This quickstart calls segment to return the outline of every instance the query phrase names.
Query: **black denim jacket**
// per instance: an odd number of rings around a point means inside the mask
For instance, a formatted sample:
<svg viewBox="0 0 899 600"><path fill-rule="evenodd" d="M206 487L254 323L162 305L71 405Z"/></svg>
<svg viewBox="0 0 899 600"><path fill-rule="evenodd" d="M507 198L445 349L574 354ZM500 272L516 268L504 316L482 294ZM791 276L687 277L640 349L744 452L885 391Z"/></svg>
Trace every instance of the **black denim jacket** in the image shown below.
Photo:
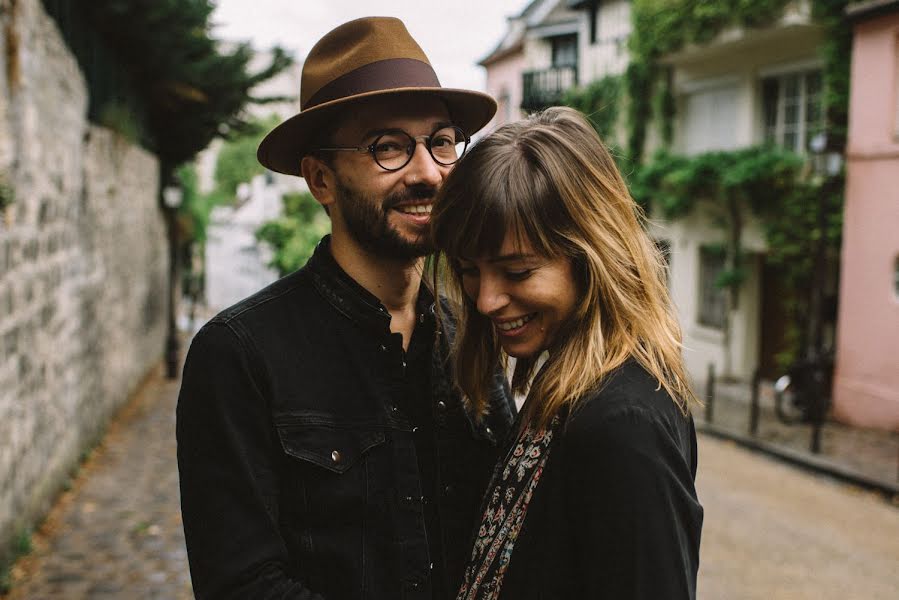
<svg viewBox="0 0 899 600"><path fill-rule="evenodd" d="M434 587L456 593L481 497L496 457L497 441L506 434L512 420L512 407L503 378L498 375L493 410L485 421L471 418L448 379L446 326L437 337L430 375L432 413L437 453L438 511L443 539L428 541L423 514L421 481L410 422L397 405L403 377L402 346L389 329L390 315L376 299L341 270L331 256L327 237L306 266L215 317L196 335L188 354L177 411L177 434L183 520L194 591L198 598L432 599L430 545L441 544L445 579ZM435 319L431 294L423 286L418 297L422 318Z"/></svg>

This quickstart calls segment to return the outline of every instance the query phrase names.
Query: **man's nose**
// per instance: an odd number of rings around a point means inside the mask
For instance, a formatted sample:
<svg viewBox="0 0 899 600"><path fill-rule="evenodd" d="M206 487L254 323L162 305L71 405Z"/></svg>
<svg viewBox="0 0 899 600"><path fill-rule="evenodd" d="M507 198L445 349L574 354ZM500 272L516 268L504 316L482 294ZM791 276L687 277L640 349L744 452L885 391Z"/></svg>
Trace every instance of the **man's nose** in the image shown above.
<svg viewBox="0 0 899 600"><path fill-rule="evenodd" d="M412 157L406 169L405 177L408 185L427 185L435 187L442 183L444 172L432 157L428 149L424 140L416 140Z"/></svg>

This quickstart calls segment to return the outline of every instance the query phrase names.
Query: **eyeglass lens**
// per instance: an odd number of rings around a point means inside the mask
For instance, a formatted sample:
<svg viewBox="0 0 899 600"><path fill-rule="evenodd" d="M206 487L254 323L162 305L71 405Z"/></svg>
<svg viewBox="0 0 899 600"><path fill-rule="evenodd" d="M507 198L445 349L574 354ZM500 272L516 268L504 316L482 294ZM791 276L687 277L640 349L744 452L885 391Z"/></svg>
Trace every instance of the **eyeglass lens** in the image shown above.
<svg viewBox="0 0 899 600"><path fill-rule="evenodd" d="M405 166L411 160L417 141L407 133L402 131L384 133L374 141L372 147L374 159L383 168L389 170L396 170ZM464 133L459 127L448 126L434 132L428 139L427 144L428 151L437 163L446 166L451 165L458 161L467 147L467 139Z"/></svg>

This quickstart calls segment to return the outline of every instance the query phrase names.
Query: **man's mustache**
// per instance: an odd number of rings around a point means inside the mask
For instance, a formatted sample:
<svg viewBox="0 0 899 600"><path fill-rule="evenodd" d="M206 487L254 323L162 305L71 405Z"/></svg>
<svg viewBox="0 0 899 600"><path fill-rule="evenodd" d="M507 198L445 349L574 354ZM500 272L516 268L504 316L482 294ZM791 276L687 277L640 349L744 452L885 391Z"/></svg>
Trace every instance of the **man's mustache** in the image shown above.
<svg viewBox="0 0 899 600"><path fill-rule="evenodd" d="M404 192L391 195L386 198L383 204L384 210L389 210L400 204L416 200L427 200L432 199L436 196L437 188L433 186L419 184L410 187Z"/></svg>

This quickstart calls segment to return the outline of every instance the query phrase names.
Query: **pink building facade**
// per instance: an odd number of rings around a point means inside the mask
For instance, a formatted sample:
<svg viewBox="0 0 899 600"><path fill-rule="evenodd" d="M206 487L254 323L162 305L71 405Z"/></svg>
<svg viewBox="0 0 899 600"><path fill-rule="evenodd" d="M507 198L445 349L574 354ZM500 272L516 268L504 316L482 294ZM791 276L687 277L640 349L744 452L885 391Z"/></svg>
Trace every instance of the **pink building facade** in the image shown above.
<svg viewBox="0 0 899 600"><path fill-rule="evenodd" d="M486 69L486 92L496 99L498 106L496 114L485 130L489 131L506 123L521 119L523 114L520 108L522 101L522 86L521 75L524 68L524 55L521 42L495 52L479 63Z"/></svg>
<svg viewBox="0 0 899 600"><path fill-rule="evenodd" d="M834 417L854 425L899 430L899 1L876 0L852 5L847 12L854 23L846 188L834 398Z"/></svg>

